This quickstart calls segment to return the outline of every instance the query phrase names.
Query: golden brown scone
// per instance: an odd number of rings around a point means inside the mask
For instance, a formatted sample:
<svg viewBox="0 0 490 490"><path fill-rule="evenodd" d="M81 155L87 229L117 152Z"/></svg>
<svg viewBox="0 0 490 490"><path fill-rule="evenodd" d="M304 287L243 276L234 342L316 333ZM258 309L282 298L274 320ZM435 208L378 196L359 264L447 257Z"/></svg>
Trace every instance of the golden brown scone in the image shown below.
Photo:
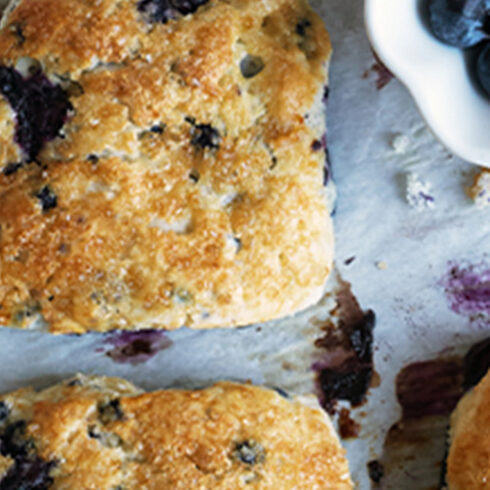
<svg viewBox="0 0 490 490"><path fill-rule="evenodd" d="M477 490L490 488L490 372L475 387L461 399L451 417L450 438L450 446L447 461L447 468L446 479L449 490Z"/></svg>
<svg viewBox="0 0 490 490"><path fill-rule="evenodd" d="M27 327L40 315L53 333L150 327L172 329L182 326L205 328L251 324L294 313L318 300L332 263L333 239L324 185L325 125L322 98L331 48L326 28L304 0L15 0L7 10L0 31L0 265L0 324Z"/></svg>
<svg viewBox="0 0 490 490"><path fill-rule="evenodd" d="M189 391L170 390L144 393L126 381L116 378L78 376L74 379L39 392L27 388L1 397L1 451L5 465L0 457L0 471L5 467L0 485L4 489L17 488L15 484L21 477L26 485L38 478L42 485L34 488L120 490L145 489L306 489L351 489L352 485L344 452L328 417L320 408L307 406L300 398L289 400L272 390L222 381L208 389Z"/></svg>

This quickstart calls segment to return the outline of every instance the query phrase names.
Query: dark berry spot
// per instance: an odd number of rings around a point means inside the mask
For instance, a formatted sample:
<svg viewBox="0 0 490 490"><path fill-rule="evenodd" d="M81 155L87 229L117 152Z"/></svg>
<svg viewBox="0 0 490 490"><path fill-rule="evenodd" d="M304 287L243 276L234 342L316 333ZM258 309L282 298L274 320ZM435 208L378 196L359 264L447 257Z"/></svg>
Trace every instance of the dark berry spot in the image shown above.
<svg viewBox="0 0 490 490"><path fill-rule="evenodd" d="M139 11L147 15L150 21L165 23L172 19L176 19L181 15L187 15L193 13L201 6L207 3L210 0L140 0L137 7Z"/></svg>
<svg viewBox="0 0 490 490"><path fill-rule="evenodd" d="M8 416L10 412L10 411L7 405L4 401L0 401L0 422L3 422Z"/></svg>
<svg viewBox="0 0 490 490"><path fill-rule="evenodd" d="M369 476L371 480L375 483L380 483L384 475L384 469L382 465L379 461L375 460L373 460L367 463L367 464Z"/></svg>
<svg viewBox="0 0 490 490"><path fill-rule="evenodd" d="M318 151L322 150L323 146L321 141L316 139L316 140L313 141L311 147L314 152L318 152Z"/></svg>
<svg viewBox="0 0 490 490"><path fill-rule="evenodd" d="M57 205L57 197L55 193L51 190L49 186L44 186L41 190L37 192L35 196L39 199L43 212L47 212L51 209L55 208Z"/></svg>
<svg viewBox="0 0 490 490"><path fill-rule="evenodd" d="M16 129L15 140L21 146L28 161L35 160L44 143L57 137L63 125L72 106L68 99L68 94L58 85L53 85L40 70L24 79L16 69L3 66L0 70L0 91L7 100L16 114Z"/></svg>
<svg viewBox="0 0 490 490"><path fill-rule="evenodd" d="M240 252L242 250L243 246L242 241L237 237L233 237L233 239L236 245L236 253Z"/></svg>
<svg viewBox="0 0 490 490"><path fill-rule="evenodd" d="M90 438L98 439L102 436L100 436L100 432L95 425L90 425L88 428L87 433Z"/></svg>
<svg viewBox="0 0 490 490"><path fill-rule="evenodd" d="M329 151L328 148L325 148L325 154L324 175L323 184L325 187L329 183L332 178L332 168L331 164Z"/></svg>
<svg viewBox="0 0 490 490"><path fill-rule="evenodd" d="M8 163L3 169L2 173L6 176L12 175L13 174L17 172L23 165L23 163L15 162L17 163Z"/></svg>
<svg viewBox="0 0 490 490"><path fill-rule="evenodd" d="M199 181L200 177L200 175L198 171L194 169L189 173L189 179L195 183L196 183Z"/></svg>
<svg viewBox="0 0 490 490"><path fill-rule="evenodd" d="M163 124L158 124L160 125L153 125L150 129L151 132L159 134L163 134L165 127Z"/></svg>
<svg viewBox="0 0 490 490"><path fill-rule="evenodd" d="M284 398L286 399L290 399L290 397L288 393L284 390L283 389L278 387L274 387L273 389L280 395Z"/></svg>
<svg viewBox="0 0 490 490"><path fill-rule="evenodd" d="M329 86L324 86L323 96L322 99L323 103L327 103L329 96Z"/></svg>
<svg viewBox="0 0 490 490"><path fill-rule="evenodd" d="M98 163L99 159L99 157L98 156L94 154L91 154L87 156L87 161L93 164L94 164Z"/></svg>
<svg viewBox="0 0 490 490"><path fill-rule="evenodd" d="M6 426L3 432L0 436L0 453L4 456L9 456L15 459L18 458L25 458L31 453L33 444L31 440L25 438L25 432L26 424L24 420L19 420Z"/></svg>
<svg viewBox="0 0 490 490"><path fill-rule="evenodd" d="M204 149L204 148L217 149L219 148L220 139L220 135L217 129L213 128L210 124L197 124L194 118L187 117L185 120L192 125L191 134L191 143L196 147Z"/></svg>
<svg viewBox="0 0 490 490"><path fill-rule="evenodd" d="M311 22L307 19L301 19L296 25L296 26L295 30L298 35L303 37L307 34L306 33L307 28L311 26Z"/></svg>
<svg viewBox="0 0 490 490"><path fill-rule="evenodd" d="M243 77L247 78L251 78L259 74L264 68L264 63L262 59L258 56L248 54L241 60L240 65L240 69Z"/></svg>
<svg viewBox="0 0 490 490"><path fill-rule="evenodd" d="M77 386L81 386L82 384L81 380L79 378L75 378L71 380L70 380L67 382L67 386L72 387Z"/></svg>
<svg viewBox="0 0 490 490"><path fill-rule="evenodd" d="M119 420L123 420L124 416L123 412L120 406L120 399L113 399L107 403L99 406L98 410L99 414L99 418L103 424L107 424L114 421Z"/></svg>
<svg viewBox="0 0 490 490"><path fill-rule="evenodd" d="M23 32L22 26L18 23L14 23L9 26L9 30L14 33L17 39L17 43L19 47L20 46L24 43L26 39Z"/></svg>
<svg viewBox="0 0 490 490"><path fill-rule="evenodd" d="M15 458L14 463L8 470L4 477L0 482L0 490L45 490L51 487L54 480L50 476L50 472L55 465L55 462L47 462L36 456L28 458Z"/></svg>
<svg viewBox="0 0 490 490"><path fill-rule="evenodd" d="M265 462L265 451L262 445L257 442L253 440L248 440L237 444L235 447L234 455L236 459L248 465L253 465Z"/></svg>

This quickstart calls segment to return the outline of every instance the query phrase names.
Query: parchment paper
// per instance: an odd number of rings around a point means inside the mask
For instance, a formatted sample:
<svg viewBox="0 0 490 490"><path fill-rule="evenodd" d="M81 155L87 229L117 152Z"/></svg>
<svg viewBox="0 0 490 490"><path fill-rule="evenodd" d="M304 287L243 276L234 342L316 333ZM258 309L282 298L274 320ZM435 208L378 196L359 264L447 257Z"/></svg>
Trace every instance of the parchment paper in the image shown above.
<svg viewBox="0 0 490 490"><path fill-rule="evenodd" d="M490 208L477 210L463 191L477 169L453 157L435 141L418 114L408 93L398 81L392 81L379 91L376 86L378 75L372 68L374 61L363 27L363 2L359 0L314 0L313 6L321 12L330 31L335 52L331 72L328 140L338 192L338 203L335 217L337 267L342 277L352 283L353 290L363 308L372 308L377 315L375 366L381 380L380 386L371 390L366 404L352 413L361 424L361 437L345 442L354 479L359 489L371 489L365 462L381 456L386 431L401 416L394 390L394 377L409 362L437 357L442 351L460 353L470 344L487 336L489 327L487 304L482 303L480 313L469 308L455 308L448 296L446 279L451 266L474 267L479 271L490 269ZM0 392L31 384L40 388L78 372L123 376L147 389L170 387L202 386L219 379L251 380L301 393L313 391L314 374L311 368L315 351L313 342L321 334L310 319L327 317L335 304L332 294L327 296L322 305L295 318L270 325L232 330L196 332L185 329L167 334L157 354L137 357L136 363L116 362L117 341L109 335L96 335L55 337L48 334L2 329L0 333ZM401 490L431 488L438 482L439 469L435 464L444 445L440 428L434 428L433 449L414 455L421 471L416 474L402 466L386 478L384 487ZM418 210L409 206L404 198L406 172L415 172L424 180L431 183L435 207ZM391 143L397 134L402 134L407 144L404 152L396 153ZM336 289L334 280L328 290Z"/></svg>

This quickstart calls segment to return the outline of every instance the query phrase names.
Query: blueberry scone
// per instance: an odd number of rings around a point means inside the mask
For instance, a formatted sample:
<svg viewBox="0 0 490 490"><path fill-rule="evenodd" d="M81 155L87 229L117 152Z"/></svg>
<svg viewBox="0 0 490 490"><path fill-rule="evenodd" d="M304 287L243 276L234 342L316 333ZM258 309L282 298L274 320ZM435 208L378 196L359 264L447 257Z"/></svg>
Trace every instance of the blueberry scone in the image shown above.
<svg viewBox="0 0 490 490"><path fill-rule="evenodd" d="M170 390L144 393L124 379L79 376L39 392L24 388L0 398L0 489L32 488L120 490L141 489L266 489L345 490L353 488L343 450L326 413L316 407L310 407L299 398L288 399L272 390L222 381L208 389L189 391Z"/></svg>
<svg viewBox="0 0 490 490"><path fill-rule="evenodd" d="M448 490L477 490L490 488L490 373L488 373L477 386L467 393L460 401L452 415L449 436L449 450L446 465L446 482Z"/></svg>
<svg viewBox="0 0 490 490"><path fill-rule="evenodd" d="M332 263L333 238L325 184L328 177L323 101L327 93L327 65L331 50L328 35L321 21L304 0L13 0L5 11L0 27L0 324L27 327L37 318L55 333L138 328L219 327L251 324L297 312L318 300Z"/></svg>

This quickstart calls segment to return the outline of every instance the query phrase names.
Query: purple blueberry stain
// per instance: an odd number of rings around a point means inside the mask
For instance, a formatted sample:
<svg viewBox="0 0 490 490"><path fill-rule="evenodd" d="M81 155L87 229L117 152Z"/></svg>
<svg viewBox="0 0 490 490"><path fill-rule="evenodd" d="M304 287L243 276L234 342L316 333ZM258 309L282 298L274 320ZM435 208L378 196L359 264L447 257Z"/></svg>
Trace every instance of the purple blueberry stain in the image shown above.
<svg viewBox="0 0 490 490"><path fill-rule="evenodd" d="M173 343L167 336L164 330L143 330L131 332L119 331L108 334L104 340L104 346L96 350L100 352L104 352L106 356L110 358L115 362L136 365L144 363L154 357L157 353L170 347Z"/></svg>
<svg viewBox="0 0 490 490"><path fill-rule="evenodd" d="M364 402L367 393L371 385L374 373L373 356L373 334L375 323L375 316L373 311L369 310L364 313L350 289L350 285L342 281L341 289L337 292L337 299L339 315L339 323L335 326L327 321L323 329L325 334L315 341L315 346L318 350L318 357L311 367L316 373L316 382L318 398L324 409L332 414L336 412L338 399L348 401L353 406L358 406Z"/></svg>
<svg viewBox="0 0 490 490"><path fill-rule="evenodd" d="M486 317L490 324L490 266L484 263L476 264L464 264L449 263L449 270L441 282L442 286L444 287L447 299L452 310L456 313L463 315Z"/></svg>
<svg viewBox="0 0 490 490"><path fill-rule="evenodd" d="M139 0L137 7L138 11L144 14L153 22L167 23L168 21L177 19L180 15L185 16L193 13L201 6L207 3L210 0Z"/></svg>
<svg viewBox="0 0 490 490"><path fill-rule="evenodd" d="M61 129L73 107L69 100L67 92L59 85L51 83L45 75L39 70L26 77L11 67L1 66L0 71L0 92L6 98L16 115L16 124L15 141L22 148L26 162L35 161L38 154L42 148L43 144L59 136Z"/></svg>

